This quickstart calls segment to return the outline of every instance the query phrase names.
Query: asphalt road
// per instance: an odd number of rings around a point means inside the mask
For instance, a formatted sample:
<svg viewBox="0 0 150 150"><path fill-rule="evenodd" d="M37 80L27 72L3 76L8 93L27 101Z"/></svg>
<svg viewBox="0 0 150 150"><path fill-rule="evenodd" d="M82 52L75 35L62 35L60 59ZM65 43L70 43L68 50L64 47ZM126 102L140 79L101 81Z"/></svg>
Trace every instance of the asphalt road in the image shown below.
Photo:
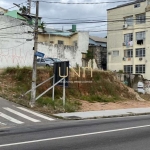
<svg viewBox="0 0 150 150"><path fill-rule="evenodd" d="M34 125L34 126L42 124L44 124L44 125L51 122L57 121L57 119L45 115L26 108L22 106L16 104L12 102L5 100L1 98L0 99L0 129L8 127L15 127L26 126L30 126Z"/></svg>
<svg viewBox="0 0 150 150"><path fill-rule="evenodd" d="M48 124L42 125L23 126L19 126L11 128L0 129L0 150L150 150L150 116L139 116L137 117L116 118L106 119L91 120L75 121L65 121L61 120L56 122L55 121Z"/></svg>

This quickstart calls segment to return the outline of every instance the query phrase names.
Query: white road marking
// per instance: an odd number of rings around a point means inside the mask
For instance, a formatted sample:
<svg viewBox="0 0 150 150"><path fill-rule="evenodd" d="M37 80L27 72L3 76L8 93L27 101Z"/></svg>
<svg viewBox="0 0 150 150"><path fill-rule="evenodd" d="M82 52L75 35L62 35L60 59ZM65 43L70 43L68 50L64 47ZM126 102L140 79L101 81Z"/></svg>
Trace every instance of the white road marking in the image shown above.
<svg viewBox="0 0 150 150"><path fill-rule="evenodd" d="M21 142L16 143L4 144L0 145L0 147L6 147L18 145L28 144L41 142L50 141L64 139L79 137L89 136L90 135L94 135L108 133L122 131L136 129L150 127L150 125L146 125L142 126L132 127L127 128L117 129L112 130L102 131L97 132L89 133L74 135L59 137L51 138L36 140Z"/></svg>
<svg viewBox="0 0 150 150"><path fill-rule="evenodd" d="M42 118L50 121L55 120L53 119L38 113L32 111L22 107L16 107L18 108L29 113L33 114L34 115Z"/></svg>
<svg viewBox="0 0 150 150"><path fill-rule="evenodd" d="M4 125L8 125L7 124L0 122L0 124Z"/></svg>
<svg viewBox="0 0 150 150"><path fill-rule="evenodd" d="M0 112L0 116L8 120L17 124L22 124L25 123L18 120L7 115Z"/></svg>
<svg viewBox="0 0 150 150"><path fill-rule="evenodd" d="M39 120L37 120L28 116L21 113L10 108L6 107L2 108L4 109L19 116L26 119L31 121L34 122L42 122Z"/></svg>

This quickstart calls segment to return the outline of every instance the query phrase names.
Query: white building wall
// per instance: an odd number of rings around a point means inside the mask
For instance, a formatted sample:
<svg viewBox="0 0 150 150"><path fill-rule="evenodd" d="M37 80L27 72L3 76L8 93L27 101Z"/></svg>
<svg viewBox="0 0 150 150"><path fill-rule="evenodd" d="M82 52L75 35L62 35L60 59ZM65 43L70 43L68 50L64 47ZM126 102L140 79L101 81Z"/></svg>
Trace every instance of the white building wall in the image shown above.
<svg viewBox="0 0 150 150"><path fill-rule="evenodd" d="M110 22L108 24L108 30L107 41L108 53L111 52L107 59L108 66L108 70L114 70L118 71L120 70L124 70L124 65L133 65L133 74L135 74L135 65L145 64L146 66L146 72L147 73L143 74L143 77L150 80L150 73L148 69L149 67L150 69L150 43L149 39L150 35L150 22L148 21L145 22L147 23L140 24L136 24L135 17L135 15L143 13L146 13L146 18L150 18L150 11L148 12L144 11L147 6L147 2L146 1L140 3L140 7L136 8L134 8L134 4L118 8L109 10L107 12L108 20L112 20L113 21L115 20L115 22ZM128 48L127 47L122 45L124 41L124 34L128 34L126 33L133 33L133 46ZM142 32L140 31L145 31L146 37L144 41L143 45L138 45L136 39L136 32ZM125 17L131 16L133 15L134 17L134 21L133 26L128 26L128 28L127 29L123 29L124 21L123 21ZM143 57L142 61L139 60L139 57L135 57L135 53L137 48L145 48L146 54L146 55L147 56ZM127 57L126 61L123 61L124 54L124 50L126 50L127 49L133 49L133 57L129 59ZM114 50L118 50L119 52L119 56L113 56L112 53ZM121 21L116 21L117 20L123 20Z"/></svg>
<svg viewBox="0 0 150 150"><path fill-rule="evenodd" d="M32 31L33 32L32 28L26 25L21 25L22 21L12 18L8 16L2 16L1 14L0 19L0 68L12 67L16 67L18 64L20 67L27 66L31 66L32 68L33 60L33 56L34 52L33 50L34 40L30 41L26 41L26 39L33 39L33 35L28 33L28 31ZM79 32L78 41L78 47L69 46L57 45L52 45L54 44L48 45L39 43L38 46L38 51L44 53L46 58L47 57L53 57L58 58L62 60L69 60L71 65L75 67L77 63L80 66L82 66L82 52L86 53L88 49L89 39L89 34L86 32Z"/></svg>

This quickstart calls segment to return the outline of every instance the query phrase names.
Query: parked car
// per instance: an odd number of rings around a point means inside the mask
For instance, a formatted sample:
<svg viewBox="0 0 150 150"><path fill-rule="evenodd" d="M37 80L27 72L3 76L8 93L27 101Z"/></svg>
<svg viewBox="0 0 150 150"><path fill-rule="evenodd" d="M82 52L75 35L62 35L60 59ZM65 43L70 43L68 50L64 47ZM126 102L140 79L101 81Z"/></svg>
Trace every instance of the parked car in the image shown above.
<svg viewBox="0 0 150 150"><path fill-rule="evenodd" d="M61 60L57 58L51 58L55 61L53 62L61 62Z"/></svg>
<svg viewBox="0 0 150 150"><path fill-rule="evenodd" d="M37 66L49 67L54 65L54 61L52 59L42 58L38 58L37 61Z"/></svg>
<svg viewBox="0 0 150 150"><path fill-rule="evenodd" d="M48 57L44 59L49 60L51 60L55 62L61 62L61 60L57 58L54 58Z"/></svg>

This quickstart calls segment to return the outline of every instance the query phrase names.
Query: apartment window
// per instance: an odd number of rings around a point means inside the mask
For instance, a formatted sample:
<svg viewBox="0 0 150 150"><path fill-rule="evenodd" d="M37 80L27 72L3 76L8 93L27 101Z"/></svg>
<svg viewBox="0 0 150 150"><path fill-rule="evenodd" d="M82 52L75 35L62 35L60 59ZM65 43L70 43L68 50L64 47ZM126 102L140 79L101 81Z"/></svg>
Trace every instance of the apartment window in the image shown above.
<svg viewBox="0 0 150 150"><path fill-rule="evenodd" d="M133 66L131 65L125 65L124 68L124 73L133 73Z"/></svg>
<svg viewBox="0 0 150 150"><path fill-rule="evenodd" d="M145 65L136 65L136 73L145 73Z"/></svg>
<svg viewBox="0 0 150 150"><path fill-rule="evenodd" d="M145 15L146 14L140 14L136 15L136 24L140 24L145 23L146 20Z"/></svg>
<svg viewBox="0 0 150 150"><path fill-rule="evenodd" d="M134 5L134 8L136 8L140 7L140 3L138 3Z"/></svg>
<svg viewBox="0 0 150 150"><path fill-rule="evenodd" d="M129 57L133 57L133 50L131 49L127 49L129 50L125 50L124 53L124 57L131 58Z"/></svg>
<svg viewBox="0 0 150 150"><path fill-rule="evenodd" d="M64 44L64 41L58 40L58 44Z"/></svg>
<svg viewBox="0 0 150 150"><path fill-rule="evenodd" d="M125 20L125 24L129 25L127 26L132 26L133 24L133 16L129 16L131 17L127 17L123 20Z"/></svg>
<svg viewBox="0 0 150 150"><path fill-rule="evenodd" d="M136 35L136 40L144 40L145 38L145 31L141 32L137 32Z"/></svg>
<svg viewBox="0 0 150 150"><path fill-rule="evenodd" d="M113 56L119 56L119 51L113 51Z"/></svg>
<svg viewBox="0 0 150 150"><path fill-rule="evenodd" d="M127 42L133 41L133 33L128 33L130 34L125 34L124 37L124 41L127 45L129 43Z"/></svg>
<svg viewBox="0 0 150 150"><path fill-rule="evenodd" d="M136 49L136 57L145 57L145 48L138 48L140 49Z"/></svg>
<svg viewBox="0 0 150 150"><path fill-rule="evenodd" d="M142 45L145 38L145 31L141 32L137 32L136 35L137 44L140 45Z"/></svg>

